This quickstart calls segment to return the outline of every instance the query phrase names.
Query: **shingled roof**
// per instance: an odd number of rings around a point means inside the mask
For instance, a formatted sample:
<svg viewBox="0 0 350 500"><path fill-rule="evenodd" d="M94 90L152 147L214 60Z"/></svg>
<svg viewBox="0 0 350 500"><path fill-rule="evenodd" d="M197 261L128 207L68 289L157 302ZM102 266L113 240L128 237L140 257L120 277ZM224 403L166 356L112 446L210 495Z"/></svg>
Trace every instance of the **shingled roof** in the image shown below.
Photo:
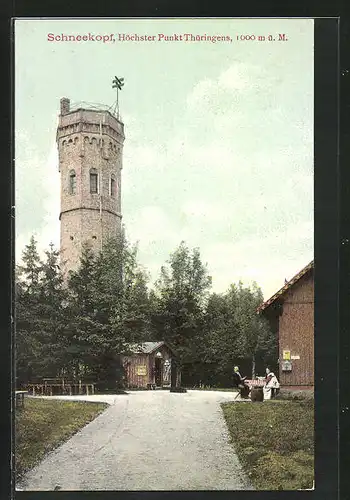
<svg viewBox="0 0 350 500"><path fill-rule="evenodd" d="M268 300L264 302L258 307L257 312L260 314L279 298L282 296L294 285L304 276L314 268L314 262L313 260L300 271L290 280Z"/></svg>
<svg viewBox="0 0 350 500"><path fill-rule="evenodd" d="M166 344L164 341L159 341L157 342L145 342L138 344L129 344L128 347L128 351L129 349L132 353L149 354L153 352L161 347Z"/></svg>

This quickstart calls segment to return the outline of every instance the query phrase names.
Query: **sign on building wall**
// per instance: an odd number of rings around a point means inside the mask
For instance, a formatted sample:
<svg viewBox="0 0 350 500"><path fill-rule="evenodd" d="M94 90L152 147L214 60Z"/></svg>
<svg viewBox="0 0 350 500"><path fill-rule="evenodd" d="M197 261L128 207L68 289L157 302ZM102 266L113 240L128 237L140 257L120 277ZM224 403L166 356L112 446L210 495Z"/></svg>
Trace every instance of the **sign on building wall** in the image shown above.
<svg viewBox="0 0 350 500"><path fill-rule="evenodd" d="M288 372L292 371L292 364L290 360L283 360L282 363L281 368L283 372Z"/></svg>
<svg viewBox="0 0 350 500"><path fill-rule="evenodd" d="M300 356L298 355L291 355L291 359L294 360L299 360L300 358Z"/></svg>
<svg viewBox="0 0 350 500"><path fill-rule="evenodd" d="M136 371L137 375L141 376L145 376L147 374L147 370L146 365L139 365L138 367L137 365Z"/></svg>
<svg viewBox="0 0 350 500"><path fill-rule="evenodd" d="M290 360L291 358L291 351L289 350L283 350L283 360Z"/></svg>

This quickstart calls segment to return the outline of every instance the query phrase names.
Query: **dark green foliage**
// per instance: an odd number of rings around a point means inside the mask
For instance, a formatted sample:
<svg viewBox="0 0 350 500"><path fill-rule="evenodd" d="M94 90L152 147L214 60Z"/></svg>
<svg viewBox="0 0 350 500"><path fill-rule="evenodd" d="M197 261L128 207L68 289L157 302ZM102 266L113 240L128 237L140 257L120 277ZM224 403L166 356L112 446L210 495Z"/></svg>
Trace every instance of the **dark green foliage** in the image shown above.
<svg viewBox="0 0 350 500"><path fill-rule="evenodd" d="M75 356L79 357L80 365L86 368L85 372L95 379L100 386L106 388L120 386L124 375L119 354L125 350L127 343L140 341L147 333L149 321L147 312L148 302L147 277L137 264L137 249L130 247L124 238L107 241L100 255L94 256L89 248L85 248L82 254L80 268L70 276L69 289L71 296L71 304L74 310L74 340L79 347Z"/></svg>
<svg viewBox="0 0 350 500"><path fill-rule="evenodd" d="M137 262L137 248L130 246L124 237L107 241L100 254L94 254L88 246L83 249L79 268L70 274L68 282L64 283L59 266L59 253L51 244L43 260L39 258L34 237L23 251L22 265L17 268L16 285L16 347L17 381L18 385L43 377L65 376L70 379L82 379L94 381L101 390L122 388L125 374L119 355L125 351L127 344L153 340L165 340L174 347L183 374L182 383L190 386L203 384L215 387L227 387L232 385L232 369L237 363L245 375L256 367L261 371L265 363L276 358L276 341L265 323L256 313L256 309L263 299L260 289L255 285L249 289L240 283L231 286L225 294L210 294L211 279L197 249L190 249L182 242L162 268L154 289L148 289L148 275Z"/></svg>
<svg viewBox="0 0 350 500"><path fill-rule="evenodd" d="M64 283L58 264L59 254L51 244L44 261L40 260L33 237L22 255L23 265L17 269L16 298L16 306L17 376L19 385L43 377L53 377L62 376L76 380L82 378L96 382L99 389L120 388L123 384L124 370L119 356L128 342L137 342L147 337L150 326L147 283L147 276L137 263L137 248L131 248L124 239L111 240L106 243L101 253L96 256L88 246L83 249L78 270L71 273L68 282Z"/></svg>
<svg viewBox="0 0 350 500"><path fill-rule="evenodd" d="M21 384L29 379L54 376L61 367L65 356L65 352L68 324L65 309L65 301L67 295L63 287L63 280L58 265L58 253L51 244L50 249L45 252L45 261L40 260L36 247L36 240L32 237L30 242L24 250L22 259L23 263L17 270L16 297L16 355L17 383Z"/></svg>
<svg viewBox="0 0 350 500"><path fill-rule="evenodd" d="M195 249L190 251L183 241L171 256L166 265L161 268L160 278L156 284L156 291L153 297L154 306L154 325L159 337L170 342L175 347L181 366L187 362L193 362L196 357L197 348L200 338L199 332L202 326L203 317L208 291L211 285L211 278L207 273L207 269L201 262L199 250Z"/></svg>
<svg viewBox="0 0 350 500"><path fill-rule="evenodd" d="M263 300L261 291L254 283L251 288L245 287L239 282L237 286L233 284L225 294L210 294L201 323L202 327L197 336L197 343L195 364L186 367L184 372L187 376L182 380L189 385L203 384L218 387L228 387L233 385L233 365L239 365L241 372L249 377L255 375L258 371L263 375L265 365L277 359L277 339L271 332L266 321L256 314L256 309Z"/></svg>

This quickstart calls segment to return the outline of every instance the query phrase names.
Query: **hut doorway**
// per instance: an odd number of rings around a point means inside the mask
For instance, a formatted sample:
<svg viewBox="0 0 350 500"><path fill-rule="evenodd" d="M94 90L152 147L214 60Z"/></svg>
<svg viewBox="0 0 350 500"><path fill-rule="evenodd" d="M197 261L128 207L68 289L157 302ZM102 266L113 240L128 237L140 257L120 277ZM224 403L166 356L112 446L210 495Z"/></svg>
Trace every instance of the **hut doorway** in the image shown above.
<svg viewBox="0 0 350 500"><path fill-rule="evenodd" d="M155 383L157 387L161 387L162 385L162 359L157 357L155 359Z"/></svg>
<svg viewBox="0 0 350 500"><path fill-rule="evenodd" d="M175 367L176 363L176 354L173 348L163 341L155 342L150 341L139 344L129 344L123 355L123 364L126 369L126 379L125 386L131 388L140 388L169 387L176 384L177 368Z"/></svg>

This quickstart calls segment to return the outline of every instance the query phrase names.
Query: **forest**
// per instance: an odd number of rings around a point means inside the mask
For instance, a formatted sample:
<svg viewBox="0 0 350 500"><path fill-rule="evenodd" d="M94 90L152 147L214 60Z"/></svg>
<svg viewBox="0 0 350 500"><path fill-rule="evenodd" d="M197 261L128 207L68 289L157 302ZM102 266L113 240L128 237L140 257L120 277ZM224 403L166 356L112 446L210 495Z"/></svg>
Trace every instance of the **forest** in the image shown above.
<svg viewBox="0 0 350 500"><path fill-rule="evenodd" d="M44 256L40 259L36 239L32 236L22 253L21 263L15 267L15 345L16 387L48 377L92 380L100 390L123 388L124 373L119 356L127 351L127 344L165 340L175 348L182 373L182 384L187 387L231 387L233 368L237 363L243 374L249 377L264 373L266 364L274 367L277 359L277 342L266 321L255 312L263 300L263 293L256 283L247 287L241 282L231 284L225 293L212 293L212 279L197 247L192 249L182 241L161 268L156 282L151 284L147 270L139 264L137 245L130 244L125 237L106 241L98 255L87 245L82 250L79 267L65 279L60 268L60 253L51 243Z"/></svg>

